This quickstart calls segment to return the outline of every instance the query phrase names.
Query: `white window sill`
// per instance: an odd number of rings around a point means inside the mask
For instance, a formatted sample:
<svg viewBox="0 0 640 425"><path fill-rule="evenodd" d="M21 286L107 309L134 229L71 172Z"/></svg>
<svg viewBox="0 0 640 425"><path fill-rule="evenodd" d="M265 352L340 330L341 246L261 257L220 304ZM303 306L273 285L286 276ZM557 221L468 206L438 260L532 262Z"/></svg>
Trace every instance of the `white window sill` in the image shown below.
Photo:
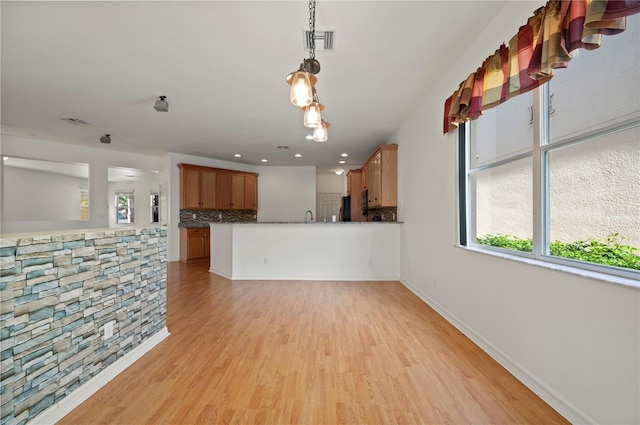
<svg viewBox="0 0 640 425"><path fill-rule="evenodd" d="M455 247L465 250L515 261L545 268L574 275L597 280L607 283L640 289L640 281L634 279L583 269L527 257L495 250L484 249L456 244Z"/></svg>

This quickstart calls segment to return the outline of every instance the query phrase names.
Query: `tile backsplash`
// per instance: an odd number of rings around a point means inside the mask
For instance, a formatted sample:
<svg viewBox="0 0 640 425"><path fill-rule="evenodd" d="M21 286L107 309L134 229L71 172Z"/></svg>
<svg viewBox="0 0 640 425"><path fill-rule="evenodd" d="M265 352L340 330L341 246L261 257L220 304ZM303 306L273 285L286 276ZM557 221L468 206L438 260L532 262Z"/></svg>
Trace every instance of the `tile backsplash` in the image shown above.
<svg viewBox="0 0 640 425"><path fill-rule="evenodd" d="M378 221L393 222L397 221L397 207L384 207L380 208L370 209L369 208L367 216L366 221Z"/></svg>
<svg viewBox="0 0 640 425"><path fill-rule="evenodd" d="M180 223L206 223L218 221L229 222L253 222L257 221L257 212L254 210L200 210L180 209Z"/></svg>

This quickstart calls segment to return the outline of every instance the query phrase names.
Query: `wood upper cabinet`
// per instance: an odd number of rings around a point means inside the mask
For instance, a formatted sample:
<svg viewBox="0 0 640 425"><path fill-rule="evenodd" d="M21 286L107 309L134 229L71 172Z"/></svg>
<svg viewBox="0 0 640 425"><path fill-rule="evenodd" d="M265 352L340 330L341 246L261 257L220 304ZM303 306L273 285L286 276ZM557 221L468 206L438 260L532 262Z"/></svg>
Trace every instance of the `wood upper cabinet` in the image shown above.
<svg viewBox="0 0 640 425"><path fill-rule="evenodd" d="M371 156L362 170L366 169L366 188L368 191L368 202L370 208L383 207L392 207L397 206L397 145L380 145Z"/></svg>
<svg viewBox="0 0 640 425"><path fill-rule="evenodd" d="M180 209L234 210L257 210L257 174L185 164L178 164L180 171L180 189L181 193L180 204Z"/></svg>
<svg viewBox="0 0 640 425"><path fill-rule="evenodd" d="M211 209L215 207L215 199L216 183L217 173L212 170L207 170L205 169L201 171L201 208L206 209Z"/></svg>
<svg viewBox="0 0 640 425"><path fill-rule="evenodd" d="M245 209L245 174L231 174L231 209Z"/></svg>
<svg viewBox="0 0 640 425"><path fill-rule="evenodd" d="M229 173L218 172L216 180L216 209L253 210L257 210L257 180L255 174L229 172Z"/></svg>
<svg viewBox="0 0 640 425"><path fill-rule="evenodd" d="M350 210L351 217L351 221L364 221L364 217L362 214L362 170L350 170L347 174L347 193L351 198L351 212Z"/></svg>
<svg viewBox="0 0 640 425"><path fill-rule="evenodd" d="M216 178L216 196L215 209L223 210L232 209L231 194L231 173L219 172Z"/></svg>
<svg viewBox="0 0 640 425"><path fill-rule="evenodd" d="M244 189L245 194L244 199L244 205L245 209L252 210L257 210L257 176L253 174L245 174Z"/></svg>
<svg viewBox="0 0 640 425"><path fill-rule="evenodd" d="M362 174L362 170L349 170L347 173L347 194L353 198L360 198L362 189L361 186Z"/></svg>
<svg viewBox="0 0 640 425"><path fill-rule="evenodd" d="M178 164L180 171L180 190L181 194L180 201L180 209L215 209L215 202L216 174L215 170L204 167L194 166L186 164Z"/></svg>

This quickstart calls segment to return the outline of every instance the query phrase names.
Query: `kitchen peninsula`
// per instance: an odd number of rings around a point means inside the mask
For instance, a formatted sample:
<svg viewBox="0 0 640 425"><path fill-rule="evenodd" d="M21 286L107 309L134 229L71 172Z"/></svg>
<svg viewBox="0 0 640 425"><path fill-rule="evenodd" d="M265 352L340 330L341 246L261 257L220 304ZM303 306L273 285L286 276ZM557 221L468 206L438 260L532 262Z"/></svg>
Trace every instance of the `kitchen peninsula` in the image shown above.
<svg viewBox="0 0 640 425"><path fill-rule="evenodd" d="M394 222L276 223L255 222L251 223L211 223L210 272L235 280L397 280L399 275L399 259L400 223Z"/></svg>

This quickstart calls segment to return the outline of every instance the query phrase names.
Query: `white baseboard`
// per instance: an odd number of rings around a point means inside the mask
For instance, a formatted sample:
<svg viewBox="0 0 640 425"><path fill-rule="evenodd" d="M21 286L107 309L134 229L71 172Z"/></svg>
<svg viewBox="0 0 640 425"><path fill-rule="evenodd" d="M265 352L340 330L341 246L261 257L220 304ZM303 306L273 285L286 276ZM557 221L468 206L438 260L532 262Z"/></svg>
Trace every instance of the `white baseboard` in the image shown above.
<svg viewBox="0 0 640 425"><path fill-rule="evenodd" d="M400 279L400 282L417 296L470 339L491 357L506 369L515 377L567 420L573 424L595 424L596 422L558 394L524 367L512 359L464 323L459 320L436 302L418 289L405 279Z"/></svg>
<svg viewBox="0 0 640 425"><path fill-rule="evenodd" d="M254 281L271 281L275 280L282 281L357 281L399 281L399 277L377 276L344 277L342 276L284 276L286 277L269 275L262 276L256 275L240 275L231 277L217 271L210 270L211 272L227 278L231 280Z"/></svg>
<svg viewBox="0 0 640 425"><path fill-rule="evenodd" d="M51 406L42 412L28 423L31 425L48 425L56 423L90 397L110 381L140 358L158 344L170 335L167 328L165 327L156 333L109 366L93 378L79 387L58 403Z"/></svg>
<svg viewBox="0 0 640 425"><path fill-rule="evenodd" d="M214 268L210 268L209 271L209 272L231 280L231 276L230 274Z"/></svg>

